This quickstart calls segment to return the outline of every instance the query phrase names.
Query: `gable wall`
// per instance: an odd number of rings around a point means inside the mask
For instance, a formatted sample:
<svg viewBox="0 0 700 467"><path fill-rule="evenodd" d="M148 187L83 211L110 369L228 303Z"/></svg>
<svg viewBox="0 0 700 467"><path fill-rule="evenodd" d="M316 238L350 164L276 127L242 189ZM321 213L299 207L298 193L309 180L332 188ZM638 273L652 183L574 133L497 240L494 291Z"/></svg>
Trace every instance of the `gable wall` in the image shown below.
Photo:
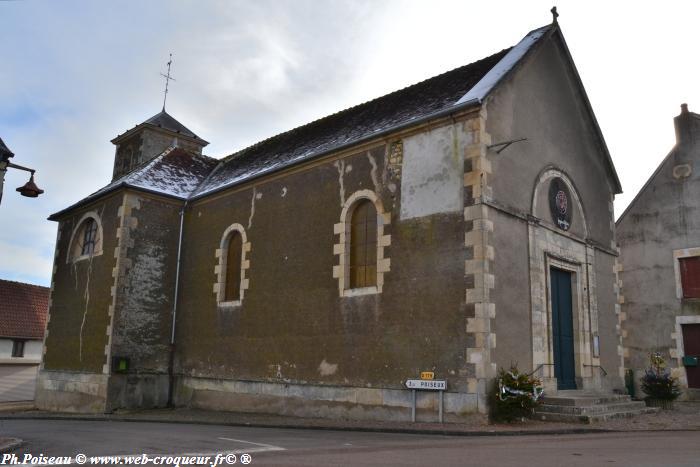
<svg viewBox="0 0 700 467"><path fill-rule="evenodd" d="M612 207L613 191L605 157L601 150L581 96L577 92L573 74L566 67L564 52L556 40L551 38L540 45L488 98L486 125L492 144L522 138L528 140L515 143L498 154L493 148L488 154L493 174L488 178L493 228L494 260L492 264L495 283L492 294L495 299L496 318L492 324L498 341L492 355L498 367L508 368L513 363L526 372L538 370L538 375L547 377L551 367L538 365L551 361L547 355L550 337L544 331L549 310L548 261L544 257L565 259L577 270L574 277L585 301L573 306L583 312L580 322L581 348L577 347L577 375L596 382L603 370L591 369L601 365L612 377L603 378L602 385L610 387L621 387L618 320L613 276L614 258L614 229ZM574 202L575 193L570 193L569 206L573 210L571 228L565 233L555 226L549 208L548 181L541 184L536 203L538 208L532 213L534 191L540 177L547 169L556 169L572 182L583 206L583 213ZM599 360L592 355L592 335L596 332L601 336L601 355ZM585 218L588 229L588 239L583 223ZM583 381L578 385L596 384Z"/></svg>

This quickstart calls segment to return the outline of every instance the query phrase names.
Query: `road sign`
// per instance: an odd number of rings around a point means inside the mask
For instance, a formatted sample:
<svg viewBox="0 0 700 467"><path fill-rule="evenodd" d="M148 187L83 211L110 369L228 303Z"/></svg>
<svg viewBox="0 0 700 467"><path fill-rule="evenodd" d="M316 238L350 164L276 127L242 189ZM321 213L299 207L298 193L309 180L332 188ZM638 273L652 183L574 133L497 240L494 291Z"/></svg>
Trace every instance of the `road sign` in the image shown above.
<svg viewBox="0 0 700 467"><path fill-rule="evenodd" d="M424 371L420 373L420 379L423 380L434 380L434 372L430 371Z"/></svg>
<svg viewBox="0 0 700 467"><path fill-rule="evenodd" d="M429 390L446 391L446 380L428 380L408 379L405 384L407 388L412 389L425 390Z"/></svg>

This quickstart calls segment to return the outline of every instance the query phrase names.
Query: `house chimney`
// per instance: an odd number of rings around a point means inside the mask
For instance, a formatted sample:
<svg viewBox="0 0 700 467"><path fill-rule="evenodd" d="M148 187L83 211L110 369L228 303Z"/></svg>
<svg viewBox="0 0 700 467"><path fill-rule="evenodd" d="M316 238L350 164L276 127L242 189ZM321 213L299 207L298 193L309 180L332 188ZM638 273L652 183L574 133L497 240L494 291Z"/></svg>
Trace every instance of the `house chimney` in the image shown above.
<svg viewBox="0 0 700 467"><path fill-rule="evenodd" d="M688 105L684 102L681 106L681 114L674 118L674 122L677 146L689 143L693 141L695 135L693 134L700 131L700 128L693 128L693 126L698 126L698 118L693 118L693 114L688 111Z"/></svg>

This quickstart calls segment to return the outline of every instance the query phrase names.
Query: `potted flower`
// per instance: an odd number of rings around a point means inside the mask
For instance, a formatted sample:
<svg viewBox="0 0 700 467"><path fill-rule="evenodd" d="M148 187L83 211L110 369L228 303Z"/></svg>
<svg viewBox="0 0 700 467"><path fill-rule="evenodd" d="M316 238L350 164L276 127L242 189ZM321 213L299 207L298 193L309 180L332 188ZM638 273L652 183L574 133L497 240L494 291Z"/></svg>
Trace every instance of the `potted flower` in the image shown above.
<svg viewBox="0 0 700 467"><path fill-rule="evenodd" d="M681 393L678 383L677 378L671 376L670 372L667 368L664 360L660 353L656 352L650 355L650 367L645 370L645 374L641 379L641 389L646 395L645 401L648 407L660 407L663 409L669 410L673 408L673 402Z"/></svg>

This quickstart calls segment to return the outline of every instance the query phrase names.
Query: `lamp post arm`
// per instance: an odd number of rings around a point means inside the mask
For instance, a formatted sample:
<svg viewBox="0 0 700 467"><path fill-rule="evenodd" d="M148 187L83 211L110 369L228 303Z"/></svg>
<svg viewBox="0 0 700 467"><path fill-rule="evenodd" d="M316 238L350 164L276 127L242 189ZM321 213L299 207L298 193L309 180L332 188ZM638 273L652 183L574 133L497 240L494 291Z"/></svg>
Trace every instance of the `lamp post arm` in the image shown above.
<svg viewBox="0 0 700 467"><path fill-rule="evenodd" d="M25 167L17 164L12 163L8 163L7 167L12 168L13 168L29 172L33 175L35 172L35 170L30 168Z"/></svg>

